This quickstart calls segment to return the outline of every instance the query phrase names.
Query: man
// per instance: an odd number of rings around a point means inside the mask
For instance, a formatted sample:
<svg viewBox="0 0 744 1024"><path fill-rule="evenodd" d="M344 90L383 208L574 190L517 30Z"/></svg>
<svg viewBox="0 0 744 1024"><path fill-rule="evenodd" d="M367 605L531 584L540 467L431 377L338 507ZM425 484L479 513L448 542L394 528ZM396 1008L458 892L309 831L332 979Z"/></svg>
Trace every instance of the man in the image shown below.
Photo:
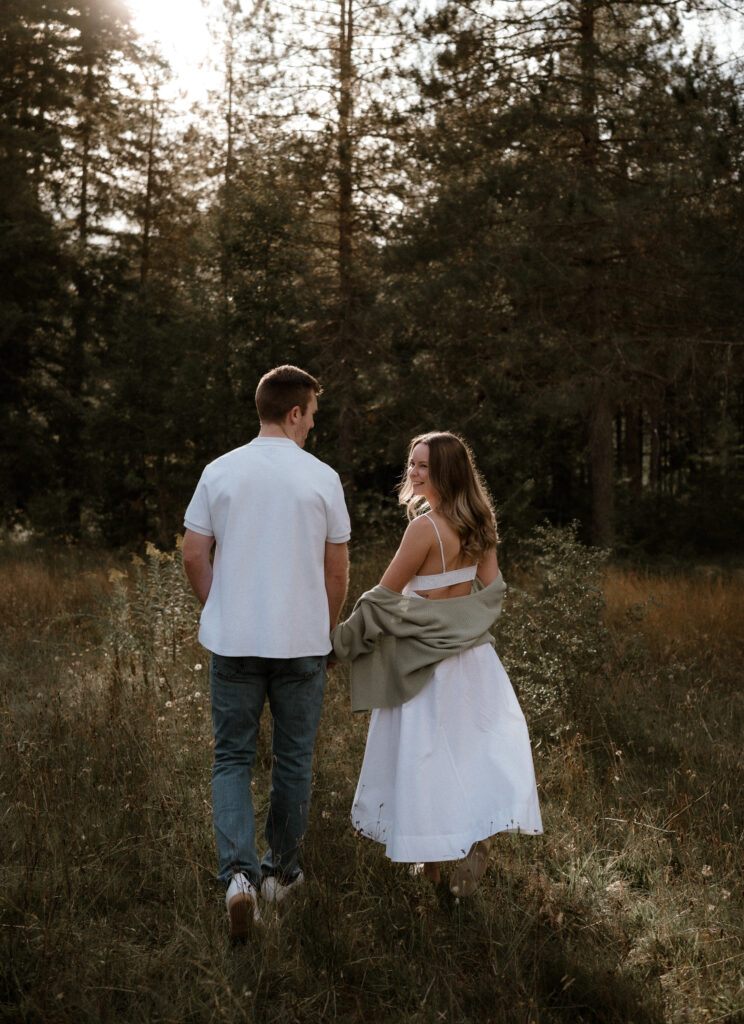
<svg viewBox="0 0 744 1024"><path fill-rule="evenodd" d="M190 585L203 605L199 641L211 652L210 677L214 741L212 780L213 810L221 882L225 885L231 938L245 938L259 917L257 895L276 901L304 880L298 861L300 843L307 826L313 746L321 712L331 629L336 623L347 592L349 519L338 474L303 449L318 406L320 386L314 377L292 365L272 369L260 381L255 395L261 430L249 444L223 455L205 468L185 515L183 562ZM267 696L273 717L271 797L264 833L269 848L260 864L257 853L251 783L261 712Z"/></svg>

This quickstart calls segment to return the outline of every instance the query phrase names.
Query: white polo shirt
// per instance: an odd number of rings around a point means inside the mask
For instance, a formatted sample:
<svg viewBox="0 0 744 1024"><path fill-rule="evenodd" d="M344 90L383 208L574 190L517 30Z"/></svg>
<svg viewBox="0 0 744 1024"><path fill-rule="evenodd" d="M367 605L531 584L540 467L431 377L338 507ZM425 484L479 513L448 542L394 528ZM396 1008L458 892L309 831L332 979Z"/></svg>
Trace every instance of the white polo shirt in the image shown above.
<svg viewBox="0 0 744 1024"><path fill-rule="evenodd" d="M205 468L185 514L185 527L199 534L216 537L213 583L201 617L199 640L208 650L222 655L288 658L326 654L331 650L328 605L324 579L325 542L342 543L350 539L350 525L339 474L288 438L259 438L216 459Z"/></svg>

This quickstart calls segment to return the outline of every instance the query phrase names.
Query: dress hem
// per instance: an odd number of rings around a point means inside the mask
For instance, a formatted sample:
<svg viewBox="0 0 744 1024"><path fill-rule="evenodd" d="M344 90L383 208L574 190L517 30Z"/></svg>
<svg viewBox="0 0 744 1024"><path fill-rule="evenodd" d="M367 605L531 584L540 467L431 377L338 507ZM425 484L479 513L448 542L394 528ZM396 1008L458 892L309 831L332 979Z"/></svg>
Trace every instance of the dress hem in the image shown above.
<svg viewBox="0 0 744 1024"><path fill-rule="evenodd" d="M531 828L515 823L513 818L509 824L498 826L493 820L487 825L473 828L466 833L455 836L415 836L403 837L399 835L390 841L386 836L389 826L381 821L372 826L366 826L351 815L352 825L359 834L384 846L386 858L397 863L442 862L461 860L465 856L474 843L502 833L530 836L538 836L543 834L542 824ZM526 814L524 818L534 817Z"/></svg>

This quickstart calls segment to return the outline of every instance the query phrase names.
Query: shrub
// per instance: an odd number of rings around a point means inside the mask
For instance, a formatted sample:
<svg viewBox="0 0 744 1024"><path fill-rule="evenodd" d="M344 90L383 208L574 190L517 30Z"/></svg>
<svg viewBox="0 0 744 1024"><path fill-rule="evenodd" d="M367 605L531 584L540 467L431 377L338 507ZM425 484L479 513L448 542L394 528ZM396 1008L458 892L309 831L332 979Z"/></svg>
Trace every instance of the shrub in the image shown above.
<svg viewBox="0 0 744 1024"><path fill-rule="evenodd" d="M597 677L603 674L609 635L604 619L604 599L601 587L601 569L608 552L582 545L577 538L578 523L561 528L548 525L536 527L521 547L519 560L526 568L524 588L510 583L505 611L498 624L497 647L532 727L556 732L570 721L577 723L590 710Z"/></svg>
<svg viewBox="0 0 744 1024"><path fill-rule="evenodd" d="M144 669L160 670L165 663L175 663L183 650L194 638L197 605L189 587L180 559L180 550L168 553L161 552L153 543L147 543L146 561L137 556L132 557L133 568L130 575L113 568L108 576L114 588L107 640L117 659L127 654L140 661Z"/></svg>

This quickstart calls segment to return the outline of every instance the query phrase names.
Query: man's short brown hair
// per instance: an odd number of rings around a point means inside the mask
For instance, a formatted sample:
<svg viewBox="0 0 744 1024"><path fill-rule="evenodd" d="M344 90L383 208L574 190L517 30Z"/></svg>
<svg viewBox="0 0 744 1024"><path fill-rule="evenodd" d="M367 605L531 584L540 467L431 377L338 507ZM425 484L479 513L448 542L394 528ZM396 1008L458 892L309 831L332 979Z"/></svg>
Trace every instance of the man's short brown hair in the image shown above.
<svg viewBox="0 0 744 1024"><path fill-rule="evenodd" d="M321 384L312 376L294 365L283 365L270 370L261 379L256 389L255 400L259 418L262 423L281 423L293 407L299 406L302 413L305 413L312 394L320 395L322 391Z"/></svg>

